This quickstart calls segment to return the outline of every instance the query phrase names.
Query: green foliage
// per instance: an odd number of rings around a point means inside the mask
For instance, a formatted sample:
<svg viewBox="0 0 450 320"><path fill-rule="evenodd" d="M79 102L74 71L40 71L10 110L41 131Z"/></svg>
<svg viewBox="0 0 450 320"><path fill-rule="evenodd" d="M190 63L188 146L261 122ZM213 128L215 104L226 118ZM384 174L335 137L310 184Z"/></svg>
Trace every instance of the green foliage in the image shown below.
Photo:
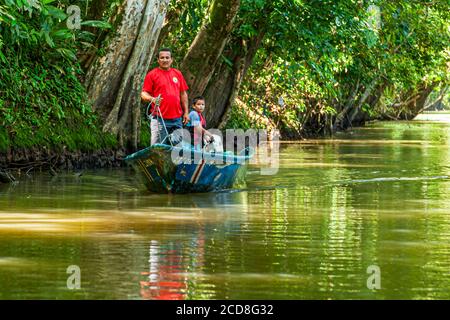
<svg viewBox="0 0 450 320"><path fill-rule="evenodd" d="M247 112L250 110L245 110L245 108L240 108L239 106L235 105L234 105L231 111L230 118L230 119L226 124L225 129L242 129L246 130L249 129L254 128L254 124L251 119L251 115Z"/></svg>
<svg viewBox="0 0 450 320"><path fill-rule="evenodd" d="M2 127L4 128L0 128L0 152L5 152L7 151L7 147L10 145L9 136L8 132L7 132L6 128Z"/></svg>
<svg viewBox="0 0 450 320"><path fill-rule="evenodd" d="M228 57L226 52L238 52L244 56L247 45L261 34L265 36L240 89L238 102L233 107L227 128L269 128L276 127L299 133L312 128L316 132L322 132L349 105L354 112L362 111L372 119L384 113L398 113L398 105L427 86L437 88L430 98L437 97L440 89L450 85L450 13L447 0L420 1L356 0L242 0L230 40L220 62L232 68L236 59ZM118 12L122 2L118 0L107 0L96 2L85 0L34 1L28 0L0 0L0 149L5 151L8 146L24 146L45 145L59 147L64 145L70 149L90 149L115 145L115 139L100 132L100 125L87 100L85 90L80 81L83 75L78 60L86 51L104 55L105 35L116 30L122 18ZM213 0L171 0L167 16L179 19L162 45L174 48L175 67L183 58L203 23L208 20L208 11ZM82 30L67 29L65 9L74 3L82 9ZM142 124L141 141L149 141L148 127ZM369 87L368 99L357 104ZM448 93L443 99L444 105L448 105Z"/></svg>
<svg viewBox="0 0 450 320"><path fill-rule="evenodd" d="M102 133L96 117L87 101L85 90L77 78L77 70L71 65L59 68L55 68L43 61L31 62L27 59L18 61L14 59L11 52L7 52L7 58L11 62L8 66L0 62L0 93L2 97L0 101L0 115L1 127L5 129L8 134L0 133L0 150L6 150L8 146L21 147L46 146L54 148L61 148L65 145L68 150L93 150L103 147L112 146L116 143L110 136Z"/></svg>
<svg viewBox="0 0 450 320"><path fill-rule="evenodd" d="M142 115L141 120L142 118L141 123L140 139L140 143L139 147L142 148L148 147L150 143L150 138L151 138L149 125L147 120Z"/></svg>
<svg viewBox="0 0 450 320"><path fill-rule="evenodd" d="M0 134L0 150L4 151L11 147L19 147L46 146L54 148L61 148L65 146L70 150L92 150L107 146L115 145L114 139L102 133L97 119L88 102L85 90L80 81L82 74L76 55L82 41L89 41L89 32L68 29L64 21L67 17L62 8L60 0L56 5L56 1L0 0L0 122L2 130Z"/></svg>
<svg viewBox="0 0 450 320"><path fill-rule="evenodd" d="M239 95L243 101L276 122L280 128L287 127L301 130L308 126L325 126L349 103L356 104L370 84L375 83L366 102L361 105L361 110L373 119L383 112L389 112L386 106L401 101L426 86L437 84L442 87L450 83L449 69L450 53L450 14L447 1L407 1L315 0L309 1L279 0L275 1L243 0L235 34L244 39L249 39L265 28L267 32ZM285 103L283 107L278 106L278 98L282 96ZM356 87L356 94L353 101L349 101ZM236 121L232 116L230 122Z"/></svg>
<svg viewBox="0 0 450 320"><path fill-rule="evenodd" d="M188 1L182 0L172 0L170 3L167 16L174 16L179 15L179 21L175 27L161 46L164 47L169 47L173 50L174 66L178 68L190 45L195 38L204 20L208 18L207 13L212 0L192 0ZM157 65L155 61L153 68Z"/></svg>

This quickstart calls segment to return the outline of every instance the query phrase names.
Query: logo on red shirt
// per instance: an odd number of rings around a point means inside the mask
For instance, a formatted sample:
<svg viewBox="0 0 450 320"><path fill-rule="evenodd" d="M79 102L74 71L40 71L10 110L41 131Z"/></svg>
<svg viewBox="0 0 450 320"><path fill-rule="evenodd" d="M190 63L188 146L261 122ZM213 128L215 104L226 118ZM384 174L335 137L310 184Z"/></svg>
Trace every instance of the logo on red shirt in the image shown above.
<svg viewBox="0 0 450 320"><path fill-rule="evenodd" d="M177 77L173 77L173 81L174 83L178 83L178 81Z"/></svg>

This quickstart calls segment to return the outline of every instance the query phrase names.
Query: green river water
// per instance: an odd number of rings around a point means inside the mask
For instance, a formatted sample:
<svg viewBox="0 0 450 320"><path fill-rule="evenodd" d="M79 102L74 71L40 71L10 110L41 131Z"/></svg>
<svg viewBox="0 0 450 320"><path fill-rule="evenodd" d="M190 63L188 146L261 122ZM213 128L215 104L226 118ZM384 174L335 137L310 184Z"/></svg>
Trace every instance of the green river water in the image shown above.
<svg viewBox="0 0 450 320"><path fill-rule="evenodd" d="M438 299L450 299L450 114L445 121L417 121L397 123L376 123L326 139L281 143L278 174L270 176L261 175L257 164L248 167L246 188L224 192L183 195L153 195L143 190L131 169L85 171L80 178L68 173L53 177L45 173L31 172L30 177L22 176L18 184L0 186L0 299ZM79 289L69 289L67 279L74 274L66 269L70 266L80 267ZM375 266L380 285L375 288L367 286Z"/></svg>

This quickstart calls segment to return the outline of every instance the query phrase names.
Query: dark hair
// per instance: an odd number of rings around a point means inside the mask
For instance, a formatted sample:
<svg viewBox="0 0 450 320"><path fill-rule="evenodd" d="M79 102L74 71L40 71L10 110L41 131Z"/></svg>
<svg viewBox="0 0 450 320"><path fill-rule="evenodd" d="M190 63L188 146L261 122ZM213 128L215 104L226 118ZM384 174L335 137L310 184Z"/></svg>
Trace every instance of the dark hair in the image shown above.
<svg viewBox="0 0 450 320"><path fill-rule="evenodd" d="M161 52L169 52L172 58L172 52L170 48L161 48L158 52L158 59Z"/></svg>
<svg viewBox="0 0 450 320"><path fill-rule="evenodd" d="M194 98L193 97L192 104L193 105L195 105L197 101L201 100L205 101L205 98L202 96L198 96Z"/></svg>

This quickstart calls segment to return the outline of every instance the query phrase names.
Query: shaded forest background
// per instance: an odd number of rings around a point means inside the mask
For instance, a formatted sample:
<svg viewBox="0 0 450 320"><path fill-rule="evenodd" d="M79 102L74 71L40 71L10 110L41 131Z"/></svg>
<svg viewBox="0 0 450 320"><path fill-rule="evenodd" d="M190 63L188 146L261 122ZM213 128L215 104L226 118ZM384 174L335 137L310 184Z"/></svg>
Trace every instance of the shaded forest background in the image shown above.
<svg viewBox="0 0 450 320"><path fill-rule="evenodd" d="M102 149L120 149L132 151L148 144L149 134L139 95L146 72L156 66L155 53L159 47L172 47L176 67L182 70L190 87L189 96L204 95L207 101L206 117L209 127L281 129L282 138L299 138L329 134L376 119L402 120L412 118L425 109L449 107L450 33L450 5L448 0L419 1L305 0L188 0L76 0L0 0L0 150L10 161L21 149L50 155L50 151L90 152Z"/></svg>

